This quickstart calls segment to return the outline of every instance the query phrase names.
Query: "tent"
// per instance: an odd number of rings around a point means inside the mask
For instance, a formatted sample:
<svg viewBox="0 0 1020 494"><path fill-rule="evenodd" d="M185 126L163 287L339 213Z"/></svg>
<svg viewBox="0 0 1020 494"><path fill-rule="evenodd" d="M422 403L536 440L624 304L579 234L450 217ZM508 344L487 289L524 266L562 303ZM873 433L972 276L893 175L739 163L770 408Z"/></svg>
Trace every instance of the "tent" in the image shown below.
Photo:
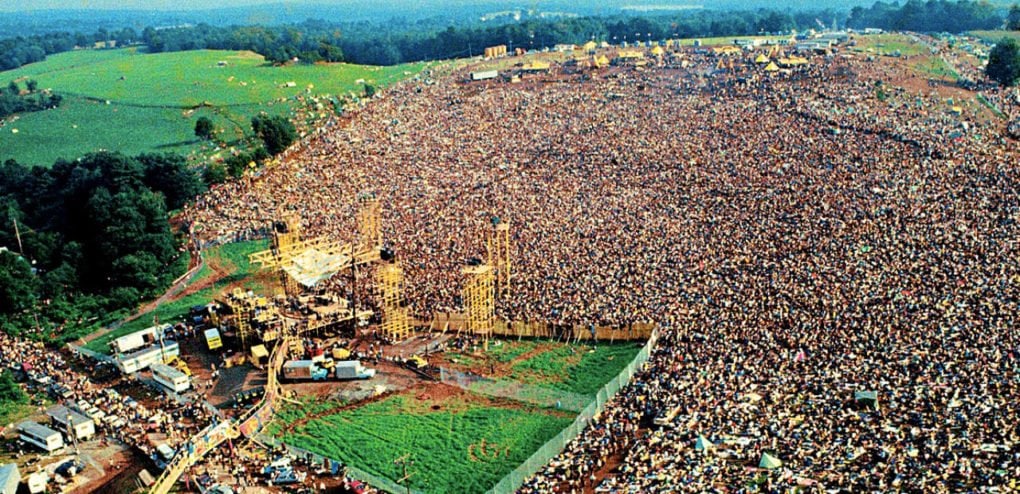
<svg viewBox="0 0 1020 494"><path fill-rule="evenodd" d="M783 464L781 460L767 453L763 453L759 463L759 468L772 469L780 468Z"/></svg>
<svg viewBox="0 0 1020 494"><path fill-rule="evenodd" d="M768 62L770 63L766 66L764 70L768 72L774 72L779 70L779 67L773 62Z"/></svg>
<svg viewBox="0 0 1020 494"><path fill-rule="evenodd" d="M593 41L589 41L583 45L583 50L586 52L592 52L596 50L597 46L597 44Z"/></svg>
<svg viewBox="0 0 1020 494"><path fill-rule="evenodd" d="M651 51L651 55L654 56L661 56L665 53L662 47L657 45L657 46L653 47Z"/></svg>
<svg viewBox="0 0 1020 494"><path fill-rule="evenodd" d="M877 392L873 391L858 391L854 393L854 397L855 401L859 404L877 409L878 407L878 397Z"/></svg>
<svg viewBox="0 0 1020 494"><path fill-rule="evenodd" d="M696 441L695 446L695 450L698 451L706 452L715 446L713 443L702 435L699 435Z"/></svg>
<svg viewBox="0 0 1020 494"><path fill-rule="evenodd" d="M770 61L770 60L764 53L758 55L755 59L755 63L759 64L763 64L771 62Z"/></svg>

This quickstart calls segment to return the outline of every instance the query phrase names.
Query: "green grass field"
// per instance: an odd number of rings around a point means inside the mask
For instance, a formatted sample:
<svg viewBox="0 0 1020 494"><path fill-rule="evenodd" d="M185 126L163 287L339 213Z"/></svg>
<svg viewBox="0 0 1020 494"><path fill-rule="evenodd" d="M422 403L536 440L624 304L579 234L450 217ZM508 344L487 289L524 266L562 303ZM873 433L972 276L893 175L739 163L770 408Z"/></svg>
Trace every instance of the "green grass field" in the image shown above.
<svg viewBox="0 0 1020 494"><path fill-rule="evenodd" d="M938 78L947 78L955 82L959 78L959 74L940 57L924 57L926 58L914 64L913 68L919 72Z"/></svg>
<svg viewBox="0 0 1020 494"><path fill-rule="evenodd" d="M360 94L365 83L382 87L417 74L426 66L420 63L385 67L340 64L292 65L275 68L255 53L206 50L155 54L140 53L134 48L106 51L74 51L51 56L45 61L0 73L0 81L35 79L41 88L47 88L65 97L64 105L55 110L24 114L0 127L0 159L12 158L29 165L50 166L58 158L73 159L85 153L104 149L132 154L169 151L185 154L212 150L193 135L195 121L202 116L210 117L223 134L223 139L230 142L250 134L250 117L262 111L277 114L288 114L302 104L297 97Z"/></svg>
<svg viewBox="0 0 1020 494"><path fill-rule="evenodd" d="M1002 38L1007 37L1020 40L1020 31L992 30L994 31L973 31L968 33L989 42L999 42Z"/></svg>
<svg viewBox="0 0 1020 494"><path fill-rule="evenodd" d="M596 347L585 344L559 346L541 353L523 361L517 362L512 366L511 378L518 381L545 386L555 389L586 395L594 394L619 373L631 362L641 349L641 343L606 344L602 342Z"/></svg>
<svg viewBox="0 0 1020 494"><path fill-rule="evenodd" d="M316 417L281 435L282 439L289 444L341 460L375 475L398 480L404 473L393 461L407 454L412 462L410 487L429 493L483 493L520 464L543 444L572 422L573 416L555 411L513 403L493 402L467 393L439 401L419 400L412 394L400 394L365 406ZM294 421L322 411L322 407L292 407L280 414L281 419Z"/></svg>
<svg viewBox="0 0 1020 494"><path fill-rule="evenodd" d="M890 55L898 51L901 56L912 56L930 52L923 44L913 39L907 34L884 34L861 36L857 38L857 45L854 51L866 52L884 55Z"/></svg>
<svg viewBox="0 0 1020 494"><path fill-rule="evenodd" d="M448 362L482 375L489 375L491 367L506 367L508 371L503 379L531 384L551 389L584 395L592 395L623 370L633 359L641 349L643 343L631 342L609 344L604 342L597 345L560 343L546 340L497 340L499 344L490 344L488 352L468 354L448 351L443 358Z"/></svg>
<svg viewBox="0 0 1020 494"><path fill-rule="evenodd" d="M149 327L157 316L161 323L176 323L187 315L191 307L209 302L221 291L231 284L239 283L250 288L255 270L248 262L248 254L268 248L268 240L228 244L205 251L206 263L217 263L232 273L207 287L174 301L163 304L114 330L102 335L86 344L85 348L93 351L107 353L109 349L109 343L120 336ZM211 268L202 268L189 285L193 286L201 284L214 274Z"/></svg>

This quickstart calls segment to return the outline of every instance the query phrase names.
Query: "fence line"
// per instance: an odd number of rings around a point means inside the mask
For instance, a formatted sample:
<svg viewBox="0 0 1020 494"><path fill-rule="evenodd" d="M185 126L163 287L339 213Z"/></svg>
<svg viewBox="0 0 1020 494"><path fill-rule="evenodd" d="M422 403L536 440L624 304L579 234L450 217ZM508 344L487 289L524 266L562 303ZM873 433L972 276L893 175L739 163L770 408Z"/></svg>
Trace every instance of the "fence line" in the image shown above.
<svg viewBox="0 0 1020 494"><path fill-rule="evenodd" d="M651 354L657 339L657 331L653 331L646 344L630 364L596 394L595 400L582 410L576 419L567 427L548 441L525 461L502 479L490 490L487 494L512 494L521 486L528 477L532 476L562 451L570 441L579 436L589 424L593 417L602 411L607 402L624 386L628 384L633 376L647 361Z"/></svg>

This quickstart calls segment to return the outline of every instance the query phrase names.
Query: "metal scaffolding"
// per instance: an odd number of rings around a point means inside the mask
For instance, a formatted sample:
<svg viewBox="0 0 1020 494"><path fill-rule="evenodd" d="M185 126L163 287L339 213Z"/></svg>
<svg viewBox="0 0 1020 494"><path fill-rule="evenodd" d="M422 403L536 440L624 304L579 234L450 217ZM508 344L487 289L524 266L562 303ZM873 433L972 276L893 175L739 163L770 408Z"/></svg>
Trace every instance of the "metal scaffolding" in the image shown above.
<svg viewBox="0 0 1020 494"><path fill-rule="evenodd" d="M495 321L495 289L494 282L495 278L492 266L485 264L475 266L468 266L462 269L462 273L467 276L462 295L467 320L466 331L488 338L492 333Z"/></svg>
<svg viewBox="0 0 1020 494"><path fill-rule="evenodd" d="M407 308L401 305L402 293L403 273L401 268L395 264L387 263L380 267L377 273L377 285L380 291L383 316L381 327L382 332L391 343L402 341L411 335L411 326L408 315Z"/></svg>

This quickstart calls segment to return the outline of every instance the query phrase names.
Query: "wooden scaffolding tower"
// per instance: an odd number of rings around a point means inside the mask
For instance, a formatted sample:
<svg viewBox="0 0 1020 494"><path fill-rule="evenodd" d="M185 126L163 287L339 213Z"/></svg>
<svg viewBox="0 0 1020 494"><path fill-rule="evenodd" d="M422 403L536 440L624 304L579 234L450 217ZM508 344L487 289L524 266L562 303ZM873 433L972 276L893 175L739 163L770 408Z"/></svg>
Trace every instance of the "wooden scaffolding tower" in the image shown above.
<svg viewBox="0 0 1020 494"><path fill-rule="evenodd" d="M382 246L381 217L381 206L379 201L374 194L365 193L358 196L359 208L356 219L359 236L358 242L360 251L367 252L375 252L377 256Z"/></svg>
<svg viewBox="0 0 1020 494"><path fill-rule="evenodd" d="M402 305L403 271L396 263L386 263L380 267L377 273L377 285L380 291L383 316L381 328L384 335L391 343L402 341L411 336L411 325L409 320L407 308Z"/></svg>
<svg viewBox="0 0 1020 494"><path fill-rule="evenodd" d="M510 246L510 226L508 222L495 219L487 241L487 264L493 267L496 277L495 293L497 297L504 299L510 296L511 265Z"/></svg>
<svg viewBox="0 0 1020 494"><path fill-rule="evenodd" d="M485 264L474 266L466 266L462 272L467 278L464 286L462 295L465 311L467 325L466 329L470 333L488 338L492 333L495 321L495 288L494 283L495 279L493 267Z"/></svg>

